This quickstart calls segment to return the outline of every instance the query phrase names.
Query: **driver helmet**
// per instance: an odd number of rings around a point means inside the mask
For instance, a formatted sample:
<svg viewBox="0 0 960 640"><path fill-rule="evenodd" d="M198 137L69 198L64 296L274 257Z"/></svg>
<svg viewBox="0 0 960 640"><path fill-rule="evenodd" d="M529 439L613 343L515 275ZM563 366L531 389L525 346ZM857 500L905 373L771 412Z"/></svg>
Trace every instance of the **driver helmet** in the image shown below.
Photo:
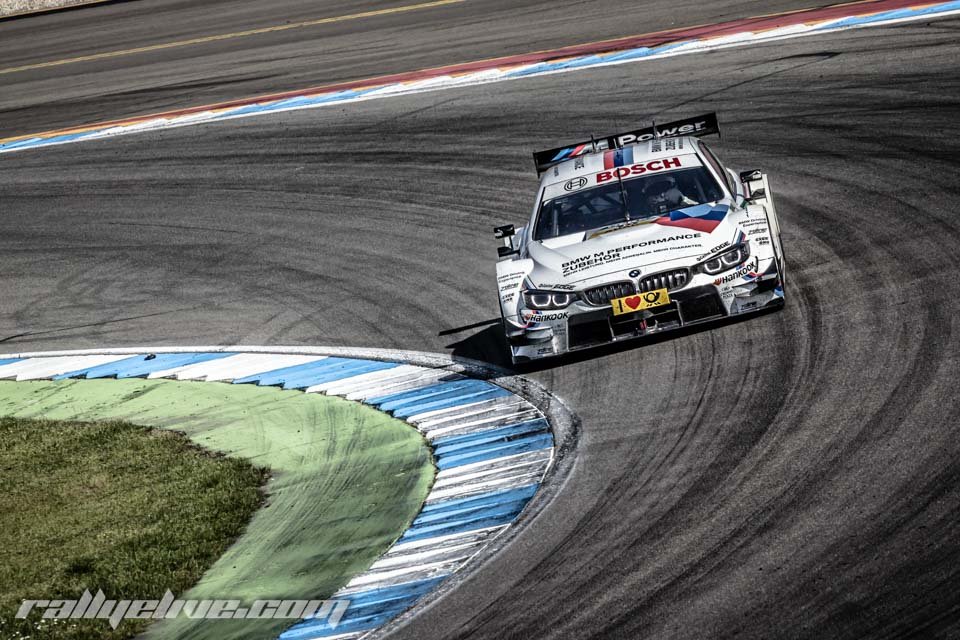
<svg viewBox="0 0 960 640"><path fill-rule="evenodd" d="M655 177L646 187L645 192L651 206L670 205L674 206L679 204L682 198L682 194L677 187L675 178L668 175Z"/></svg>

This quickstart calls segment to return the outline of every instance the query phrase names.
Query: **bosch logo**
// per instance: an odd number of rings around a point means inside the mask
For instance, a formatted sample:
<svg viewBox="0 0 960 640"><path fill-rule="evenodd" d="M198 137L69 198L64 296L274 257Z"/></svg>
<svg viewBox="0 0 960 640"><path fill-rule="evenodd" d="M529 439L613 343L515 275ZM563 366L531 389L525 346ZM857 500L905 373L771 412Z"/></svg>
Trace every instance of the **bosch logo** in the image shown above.
<svg viewBox="0 0 960 640"><path fill-rule="evenodd" d="M565 191L571 191L579 189L587 185L588 179L585 177L581 177L579 178L571 179L566 182L563 187Z"/></svg>
<svg viewBox="0 0 960 640"><path fill-rule="evenodd" d="M641 275L641 271L639 269L635 269L629 272L629 277L633 278L637 278Z"/></svg>

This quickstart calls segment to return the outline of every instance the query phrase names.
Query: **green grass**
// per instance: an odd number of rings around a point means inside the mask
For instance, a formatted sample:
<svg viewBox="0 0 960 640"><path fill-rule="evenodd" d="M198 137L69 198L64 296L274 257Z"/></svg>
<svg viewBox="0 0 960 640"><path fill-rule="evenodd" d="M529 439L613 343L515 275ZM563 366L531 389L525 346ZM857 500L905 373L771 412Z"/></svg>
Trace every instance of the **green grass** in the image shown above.
<svg viewBox="0 0 960 640"><path fill-rule="evenodd" d="M95 424L9 418L0 418L0 612L0 636L69 639L92 638L127 638L146 628L147 620L127 620L114 631L102 620L42 620L36 612L24 621L13 617L22 599L77 599L84 589L102 589L108 598L160 598L168 588L178 593L191 587L239 535L264 498L261 488L269 473L241 459L211 455L180 434L114 421Z"/></svg>
<svg viewBox="0 0 960 640"><path fill-rule="evenodd" d="M253 385L128 379L122 380L0 381L0 416L88 421L121 420L154 428L179 430L203 448L246 460L271 470L267 503L254 514L242 536L219 557L197 584L184 593L171 588L175 596L186 599L236 599L247 603L256 599L325 599L374 562L401 535L419 511L435 476L432 457L424 439L411 427L375 409L338 398ZM273 638L291 623L283 620L192 620L184 617L156 622L145 632L149 640ZM149 594L128 592L128 599L148 599ZM102 585L90 581L83 585L93 592ZM184 500L199 499L190 491L179 496ZM51 540L55 553L61 543ZM33 599L50 598L40 592Z"/></svg>

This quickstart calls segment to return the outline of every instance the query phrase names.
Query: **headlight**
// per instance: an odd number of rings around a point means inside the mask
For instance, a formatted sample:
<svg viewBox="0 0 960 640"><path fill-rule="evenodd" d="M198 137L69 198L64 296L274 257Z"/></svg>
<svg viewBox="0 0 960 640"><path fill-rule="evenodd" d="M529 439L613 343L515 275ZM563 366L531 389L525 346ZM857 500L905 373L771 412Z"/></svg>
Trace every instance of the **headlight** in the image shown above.
<svg viewBox="0 0 960 640"><path fill-rule="evenodd" d="M744 242L720 254L701 264L703 271L708 274L713 275L732 269L747 260L750 255L748 242Z"/></svg>
<svg viewBox="0 0 960 640"><path fill-rule="evenodd" d="M565 308L577 299L576 294L567 292L556 292L532 290L522 292L525 305L529 308L538 310L557 309Z"/></svg>

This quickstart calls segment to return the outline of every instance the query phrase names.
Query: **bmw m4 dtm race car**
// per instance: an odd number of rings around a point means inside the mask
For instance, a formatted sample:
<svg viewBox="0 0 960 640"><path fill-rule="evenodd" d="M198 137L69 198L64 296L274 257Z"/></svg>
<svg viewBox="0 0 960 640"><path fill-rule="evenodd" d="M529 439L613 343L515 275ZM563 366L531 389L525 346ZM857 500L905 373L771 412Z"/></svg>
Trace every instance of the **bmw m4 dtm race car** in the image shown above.
<svg viewBox="0 0 960 640"><path fill-rule="evenodd" d="M512 224L495 228L495 236L504 240L496 270L503 325L514 363L522 362L752 312L784 304L784 267L779 224L766 175L757 170L736 173L724 167L699 137L720 132L715 113L533 154L541 182L530 222L516 230Z"/></svg>

